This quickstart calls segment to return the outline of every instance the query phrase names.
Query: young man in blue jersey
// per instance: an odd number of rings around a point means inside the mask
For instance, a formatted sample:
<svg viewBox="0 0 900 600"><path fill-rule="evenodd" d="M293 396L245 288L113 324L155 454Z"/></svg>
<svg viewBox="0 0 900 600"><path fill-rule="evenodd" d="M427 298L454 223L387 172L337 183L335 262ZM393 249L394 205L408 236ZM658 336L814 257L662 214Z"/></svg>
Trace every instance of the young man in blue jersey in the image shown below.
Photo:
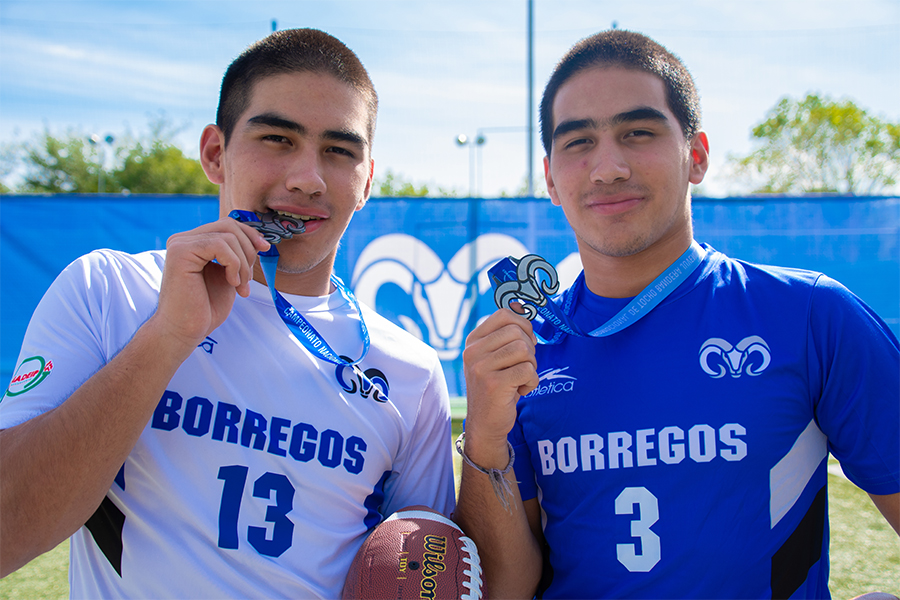
<svg viewBox="0 0 900 600"><path fill-rule="evenodd" d="M390 513L408 505L427 505L449 515L454 505L448 394L436 353L354 299L331 273L339 241L355 212L363 207L371 190L377 97L367 72L355 54L332 36L316 30L277 31L249 48L226 70L216 123L205 128L200 141L201 161L209 179L220 186L221 219L169 238L167 250L133 254L101 249L77 260L61 274L39 304L25 336L18 372L0 404L0 566L3 576L71 536L70 593L75 598L147 597L152 598L339 598L348 568L368 532ZM239 217L263 219L268 230L286 233L273 248L261 231L227 216L235 209Z"/></svg>
<svg viewBox="0 0 900 600"><path fill-rule="evenodd" d="M498 310L469 335L464 357L469 412L462 450L466 457L456 518L480 548L489 596L499 598L828 598L827 455L833 453L851 480L865 490L896 531L900 526L900 459L898 451L900 357L896 338L870 309L838 283L821 274L746 264L693 241L689 187L702 181L709 164L709 140L700 127L699 99L690 75L678 59L644 35L611 30L580 41L558 64L546 87L540 109L545 171L551 201L562 208L576 236L584 273L557 305L581 335L565 334L555 345L536 342L554 337L555 329L546 319L538 327L511 310Z"/></svg>

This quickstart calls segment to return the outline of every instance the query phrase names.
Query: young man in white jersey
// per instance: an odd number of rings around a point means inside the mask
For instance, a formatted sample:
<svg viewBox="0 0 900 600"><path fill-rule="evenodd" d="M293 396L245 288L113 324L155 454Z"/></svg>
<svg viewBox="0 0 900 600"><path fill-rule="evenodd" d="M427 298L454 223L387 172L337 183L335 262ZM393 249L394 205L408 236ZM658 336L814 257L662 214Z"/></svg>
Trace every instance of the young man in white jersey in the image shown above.
<svg viewBox="0 0 900 600"><path fill-rule="evenodd" d="M585 272L554 306L571 331L550 345L558 330L549 318L535 325L507 308L497 311L470 334L464 354L468 408L462 451L466 457L456 518L480 548L488 594L500 598L767 598L828 597L827 454L836 456L850 479L865 490L895 530L900 528L900 458L898 454L898 342L885 324L843 286L820 274L735 261L693 240L689 186L701 182L709 165L708 135L700 130L699 99L690 75L678 59L646 36L614 30L583 39L557 64L540 104L545 173L552 202L563 209L576 237Z"/></svg>
<svg viewBox="0 0 900 600"><path fill-rule="evenodd" d="M204 128L200 143L201 161L209 179L220 186L220 220L170 237L166 250L132 255L106 250L93 252L67 267L44 297L29 326L16 375L0 405L0 511L2 515L0 566L4 576L72 535L70 579L72 597L339 597L349 565L368 532L389 514L407 505L426 505L449 515L454 506L448 394L436 353L354 299L331 274L338 243L351 218L369 198L373 173L371 151L378 101L368 74L354 53L332 36L316 30L279 31L248 48L229 68L223 80L217 123ZM234 214L291 233L271 246L259 229L227 216ZM277 266L264 273L259 261L275 247Z"/></svg>

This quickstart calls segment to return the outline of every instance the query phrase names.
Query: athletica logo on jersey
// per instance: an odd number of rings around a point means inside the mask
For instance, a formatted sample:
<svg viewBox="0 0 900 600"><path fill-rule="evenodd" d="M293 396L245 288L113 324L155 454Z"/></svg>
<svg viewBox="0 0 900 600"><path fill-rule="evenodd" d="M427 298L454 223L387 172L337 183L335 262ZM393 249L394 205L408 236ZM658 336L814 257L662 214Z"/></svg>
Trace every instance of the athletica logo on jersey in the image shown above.
<svg viewBox="0 0 900 600"><path fill-rule="evenodd" d="M701 347L699 354L700 367L713 378L721 378L728 374L735 378L739 378L743 374L758 376L768 367L771 361L771 354L768 344L760 336L748 336L734 346L723 338L709 338Z"/></svg>
<svg viewBox="0 0 900 600"><path fill-rule="evenodd" d="M528 398L550 394L573 391L577 378L562 373L570 367L564 367L562 368L553 368L547 369L539 374L539 385L531 392L523 398Z"/></svg>
<svg viewBox="0 0 900 600"><path fill-rule="evenodd" d="M53 365L52 360L45 361L40 355L24 359L17 369L6 392L7 396L14 396L22 394L37 386L47 378L53 369Z"/></svg>

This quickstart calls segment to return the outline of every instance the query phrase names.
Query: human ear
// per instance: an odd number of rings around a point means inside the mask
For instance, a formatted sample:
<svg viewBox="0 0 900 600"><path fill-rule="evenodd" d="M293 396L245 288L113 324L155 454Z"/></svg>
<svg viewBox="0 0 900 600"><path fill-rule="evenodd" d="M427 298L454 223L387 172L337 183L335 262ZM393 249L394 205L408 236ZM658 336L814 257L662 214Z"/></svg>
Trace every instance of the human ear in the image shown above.
<svg viewBox="0 0 900 600"><path fill-rule="evenodd" d="M543 160L545 180L552 204L558 206L562 206L558 195L558 191L555 187L550 170L550 160L549 156L545 156Z"/></svg>
<svg viewBox="0 0 900 600"><path fill-rule="evenodd" d="M373 184L374 170L374 159L370 159L367 179L362 197L359 201L355 210L359 210L363 208L370 196Z"/></svg>
<svg viewBox="0 0 900 600"><path fill-rule="evenodd" d="M695 185L701 183L709 166L709 145L707 136L705 132L701 131L694 135L690 143L691 159L689 181Z"/></svg>
<svg viewBox="0 0 900 600"><path fill-rule="evenodd" d="M224 182L224 166L223 162L224 142L224 134L218 126L210 124L206 126L201 134L200 145L200 161L203 169L210 182L220 185Z"/></svg>

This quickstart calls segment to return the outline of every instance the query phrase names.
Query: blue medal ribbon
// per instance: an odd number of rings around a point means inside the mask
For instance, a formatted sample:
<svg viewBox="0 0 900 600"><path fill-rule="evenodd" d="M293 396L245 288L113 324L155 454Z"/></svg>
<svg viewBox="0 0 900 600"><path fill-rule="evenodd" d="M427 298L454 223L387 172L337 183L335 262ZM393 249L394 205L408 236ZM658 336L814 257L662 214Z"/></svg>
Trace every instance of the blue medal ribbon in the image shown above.
<svg viewBox="0 0 900 600"><path fill-rule="evenodd" d="M501 260L488 271L494 293L495 302L499 308L508 307L511 302L518 302L524 309L526 318L533 320L539 316L551 326L554 331L553 337L546 338L536 333L539 340L547 344L557 344L565 334L583 337L605 337L621 331L641 319L673 292L701 263L705 252L696 241L692 241L690 247L626 306L603 325L589 332L582 331L574 322L572 318L575 300L585 284L583 270L569 289L565 291L559 303L552 301L548 298L557 292L559 284L557 274L553 266L540 256L532 254L516 259L509 257Z"/></svg>
<svg viewBox="0 0 900 600"><path fill-rule="evenodd" d="M278 291L274 285L279 257L279 253L275 245L284 238L288 238L294 233L303 233L303 225L286 235L275 236L273 240L266 236L271 245L269 250L257 253L274 303L279 315L289 330L307 350L328 362L340 366L352 367L359 375L363 375L356 367L366 356L370 346L370 337L357 299L350 289L345 286L340 278L333 274L329 278L336 288L351 305L359 316L361 337L363 342L362 355L356 360L348 360L337 354L311 324ZM259 229L265 234L272 228L265 229L253 224L262 222L256 213L242 210L233 210L228 216Z"/></svg>

